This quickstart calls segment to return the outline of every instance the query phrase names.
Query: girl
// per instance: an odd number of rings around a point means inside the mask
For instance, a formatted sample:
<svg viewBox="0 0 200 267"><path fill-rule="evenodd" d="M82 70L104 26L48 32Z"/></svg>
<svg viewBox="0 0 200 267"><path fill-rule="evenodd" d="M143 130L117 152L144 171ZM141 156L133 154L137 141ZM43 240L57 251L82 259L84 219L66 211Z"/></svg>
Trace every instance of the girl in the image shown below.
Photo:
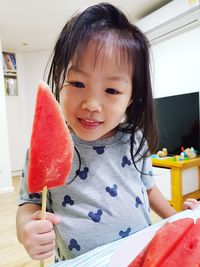
<svg viewBox="0 0 200 267"><path fill-rule="evenodd" d="M75 257L99 246L129 235L150 225L150 207L163 218L173 215L176 211L171 207L159 191L154 182L150 155L156 148L157 136L150 79L148 43L145 37L140 30L130 23L121 11L109 4L103 3L88 8L83 12L72 18L64 27L59 37L54 50L54 54L48 80L62 108L66 121L71 129L76 151L71 174L67 185L48 191L48 211L46 220L40 220L41 197L37 194L29 194L27 190L27 158L25 170L21 180L21 184L17 224L18 238L25 247L30 256L34 259L44 259L50 257L54 252L56 234L56 250L58 259L67 259ZM191 200L185 207L193 208Z"/></svg>

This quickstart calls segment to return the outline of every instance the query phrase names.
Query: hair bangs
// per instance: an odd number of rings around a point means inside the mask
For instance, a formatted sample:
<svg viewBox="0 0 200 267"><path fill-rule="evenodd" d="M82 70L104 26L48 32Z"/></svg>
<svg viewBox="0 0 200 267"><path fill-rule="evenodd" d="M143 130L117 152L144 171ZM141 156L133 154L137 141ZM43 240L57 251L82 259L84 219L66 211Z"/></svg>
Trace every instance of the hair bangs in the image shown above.
<svg viewBox="0 0 200 267"><path fill-rule="evenodd" d="M110 57L115 57L116 63L121 69L123 73L133 72L134 66L134 48L133 39L128 31L127 33L116 29L112 30L108 29L109 30L102 30L98 32L92 33L91 32L87 35L85 35L83 39L78 42L73 59L77 65L78 65L84 52L87 48L91 49L92 46L94 50L93 63L93 67L94 69L100 56L101 58L102 69L105 63L106 64Z"/></svg>

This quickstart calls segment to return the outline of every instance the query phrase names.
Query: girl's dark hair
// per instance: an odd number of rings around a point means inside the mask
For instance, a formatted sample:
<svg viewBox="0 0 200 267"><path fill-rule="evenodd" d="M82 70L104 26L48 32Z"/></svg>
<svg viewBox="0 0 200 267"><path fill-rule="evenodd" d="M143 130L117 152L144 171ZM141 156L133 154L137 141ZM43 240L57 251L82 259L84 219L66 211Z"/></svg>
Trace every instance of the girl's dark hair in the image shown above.
<svg viewBox="0 0 200 267"><path fill-rule="evenodd" d="M64 27L59 37L55 46L52 61L48 78L48 83L59 102L59 92L63 85L69 63L75 55L78 60L84 51L85 47L90 41L94 41L97 48L97 56L100 49L107 43L111 42L111 46L120 54L120 61L125 67L131 66L133 70L132 79L132 103L127 107L125 120L117 127L122 131L131 133L131 154L134 165L136 161L148 155L156 150L158 138L157 130L157 126L155 118L150 75L149 49L149 45L147 40L143 33L135 26L129 22L125 15L118 9L112 5L107 3L102 3L91 6L81 13L71 18ZM135 132L140 129L142 134L140 144L134 151L135 137ZM144 148L145 140L148 145Z"/></svg>

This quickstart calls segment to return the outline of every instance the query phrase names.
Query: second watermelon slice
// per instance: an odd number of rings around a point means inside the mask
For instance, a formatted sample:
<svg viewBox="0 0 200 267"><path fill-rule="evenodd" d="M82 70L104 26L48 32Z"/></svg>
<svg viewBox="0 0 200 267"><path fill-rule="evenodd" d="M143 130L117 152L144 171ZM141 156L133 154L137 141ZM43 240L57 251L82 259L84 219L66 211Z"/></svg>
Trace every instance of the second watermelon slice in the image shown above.
<svg viewBox="0 0 200 267"><path fill-rule="evenodd" d="M127 267L173 267L177 266L184 267L195 267L200 265L189 265L176 265L182 258L184 262L187 258L189 263L193 262L190 256L198 247L200 251L200 235L200 220L195 224L193 218L184 218L173 222L167 223L157 231L154 237L150 242L132 262ZM183 256L186 254L186 250L181 248L183 247L185 242L189 240L185 237L191 237L191 235L196 236L191 242L187 244L187 247L192 247L187 254L189 256ZM198 258L198 262L200 263L200 252L193 258ZM180 254L182 250L183 258L182 256L180 260ZM194 239L195 240L199 240L199 243L195 243Z"/></svg>
<svg viewBox="0 0 200 267"><path fill-rule="evenodd" d="M194 223L193 219L189 218L185 218L173 222L171 223L166 223L163 227L158 230L155 236L152 240L148 246L144 260L142 267L159 267L163 261L170 253L170 252L174 250L177 245L184 236L190 229L194 224Z"/></svg>
<svg viewBox="0 0 200 267"><path fill-rule="evenodd" d="M188 232L177 246L175 250L172 251L170 255L166 258L160 266L161 267L169 267L173 266L188 267L199 267L200 265L200 219L198 219L189 232Z"/></svg>

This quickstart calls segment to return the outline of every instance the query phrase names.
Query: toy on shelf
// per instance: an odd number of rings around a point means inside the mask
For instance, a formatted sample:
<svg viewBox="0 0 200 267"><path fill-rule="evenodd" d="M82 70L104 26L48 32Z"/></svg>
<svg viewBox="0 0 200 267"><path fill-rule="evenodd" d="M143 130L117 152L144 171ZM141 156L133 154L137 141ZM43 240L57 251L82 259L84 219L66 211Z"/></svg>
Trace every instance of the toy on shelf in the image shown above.
<svg viewBox="0 0 200 267"><path fill-rule="evenodd" d="M156 159L168 160L177 161L183 161L191 159L196 157L197 156L197 152L193 147L185 149L183 148L185 147L181 147L181 151L183 151L178 155L168 155L168 152L166 148L164 148L151 156L151 158Z"/></svg>
<svg viewBox="0 0 200 267"><path fill-rule="evenodd" d="M184 147L181 148L182 152L181 151L180 155L178 155L174 156L175 160L180 161L184 160L188 160L196 157L197 155L197 154L193 147L185 149L184 148Z"/></svg>
<svg viewBox="0 0 200 267"><path fill-rule="evenodd" d="M166 148L163 148L163 149L157 152L157 156L160 158L164 158L167 157L168 152Z"/></svg>
<svg viewBox="0 0 200 267"><path fill-rule="evenodd" d="M184 149L182 146L181 151L182 149L181 156L183 159L187 157L187 158L192 159L190 158L195 158L197 155L193 147L185 149Z"/></svg>

